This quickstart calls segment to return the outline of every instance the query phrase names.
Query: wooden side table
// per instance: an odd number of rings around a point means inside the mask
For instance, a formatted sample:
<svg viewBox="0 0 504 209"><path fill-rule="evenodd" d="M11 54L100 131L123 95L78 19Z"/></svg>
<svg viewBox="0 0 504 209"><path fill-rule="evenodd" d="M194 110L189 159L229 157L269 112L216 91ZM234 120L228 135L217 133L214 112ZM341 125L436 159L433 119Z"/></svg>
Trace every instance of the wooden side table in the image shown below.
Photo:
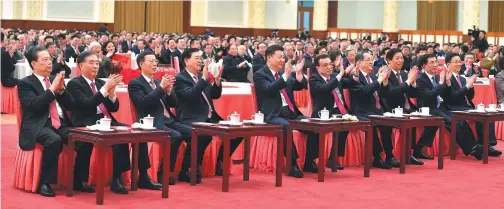
<svg viewBox="0 0 504 209"><path fill-rule="evenodd" d="M164 157L163 172L162 193L162 198L168 198L169 184L168 184L170 173L169 167L170 157L170 139L168 131L154 130L135 130L131 129L125 130L118 130L110 132L91 131L81 127L70 129L67 152L66 155L67 159L73 159L74 151L75 141L81 141L94 144L97 152L97 157L99 161L104 161L105 155L105 148L109 147L116 144L123 144L130 143L134 145L132 161L132 174L131 191L137 191L138 162L138 157L139 143L146 142L157 142L164 145ZM99 164L97 173L98 175L96 189L96 204L103 205L105 180L103 178L104 164ZM66 170L68 178L66 185L66 197L73 197L73 174L74 160L68 160L66 166Z"/></svg>
<svg viewBox="0 0 504 209"><path fill-rule="evenodd" d="M411 131L412 127L418 127L437 126L440 132L439 135L439 141L438 164L438 169L443 169L444 155L444 127L443 118L434 116L415 116L393 117L388 117L377 115L373 115L368 117L373 127L380 126L388 126L400 129L400 173L403 174L405 173L405 165L410 163L411 151L411 143L412 137L416 138L416 136L412 136Z"/></svg>
<svg viewBox="0 0 504 209"><path fill-rule="evenodd" d="M223 153L224 157L223 162L223 173L222 192L229 192L229 181L230 165L231 161L230 156L230 140L237 137L244 137L244 166L243 181L249 181L250 157L250 136L277 136L277 146L276 179L275 183L276 187L280 187L282 184L283 148L283 130L281 125L253 125L231 126L227 126L210 123L193 123L192 126L193 127L191 141L191 149L195 151L191 151L191 185L194 186L196 185L197 150L198 138L199 135L205 135L218 136L223 142Z"/></svg>
<svg viewBox="0 0 504 209"><path fill-rule="evenodd" d="M319 150L318 173L318 182L324 182L324 176L325 168L324 163L326 162L325 155L325 135L331 132L337 132L333 134L332 150L333 148L333 156L331 168L332 172L336 172L337 157L338 131L350 131L357 130L364 131L366 134L364 173L364 177L369 177L371 165L372 147L372 129L369 121L324 121L309 119L303 120L289 120L289 124L287 132L287 162L287 172L290 172L290 168L292 161L292 136L293 130L299 130L312 131L319 134Z"/></svg>
<svg viewBox="0 0 504 209"><path fill-rule="evenodd" d="M450 144L450 159L455 161L456 157L456 120L471 120L481 122L483 123L483 133L484 131L483 138L483 164L488 164L488 154L489 140L488 142L489 134L489 126L491 122L500 121L504 121L504 112L488 113L467 112L459 111L452 111L452 119L451 126L452 128Z"/></svg>

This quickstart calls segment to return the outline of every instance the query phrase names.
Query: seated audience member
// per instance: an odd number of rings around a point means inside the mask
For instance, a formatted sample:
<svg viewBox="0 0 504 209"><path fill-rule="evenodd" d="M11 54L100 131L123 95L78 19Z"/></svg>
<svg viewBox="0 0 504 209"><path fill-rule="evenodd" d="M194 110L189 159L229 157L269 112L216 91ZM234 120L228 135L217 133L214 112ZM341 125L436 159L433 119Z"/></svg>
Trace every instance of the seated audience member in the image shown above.
<svg viewBox="0 0 504 209"><path fill-rule="evenodd" d="M1 42L2 46L1 51L1 84L5 87L13 87L17 85L19 81L19 80L13 77L13 73L15 69L15 63L17 62L14 56L15 51L15 47L11 45L7 45L6 37L3 32L2 34L1 32Z"/></svg>
<svg viewBox="0 0 504 209"><path fill-rule="evenodd" d="M64 51L64 57L66 62L69 62L69 59L73 57L74 61L78 58L77 57L80 53L79 47L80 45L80 37L76 35L73 35L71 38L70 46L66 47L66 48Z"/></svg>
<svg viewBox="0 0 504 209"><path fill-rule="evenodd" d="M67 110L73 110L74 106L74 100L70 93L65 89L64 80L64 72L61 72L55 76L51 76L52 68L52 61L50 55L44 47L36 47L27 52L27 60L30 66L33 70L33 74L20 80L18 86L18 94L21 105L21 110L23 115L20 126L19 142L19 146L22 150L27 151L33 150L38 142L43 148L40 170L39 185L37 185L37 193L43 196L49 197L53 197L56 195L49 185L57 183L58 160L64 144L68 143L68 134L71 124L66 113ZM89 164L81 160L81 155L92 151L90 150L84 150L77 146L75 148L77 152L74 173L79 174L82 170L89 169ZM86 192L94 192L94 189L79 179L79 175L74 175L74 189Z"/></svg>
<svg viewBox="0 0 504 209"><path fill-rule="evenodd" d="M238 54L236 45L230 45L228 54L223 60L224 71L222 74L222 78L228 81L229 82L248 82L247 77L248 72L250 69L247 62L243 57Z"/></svg>
<svg viewBox="0 0 504 209"><path fill-rule="evenodd" d="M60 72L65 72L65 78L69 78L71 73L71 69L67 66L65 61L63 59L63 53L57 54L57 48L55 43L51 42L45 45L46 48L52 59L52 64L53 62L51 75L56 75Z"/></svg>
<svg viewBox="0 0 504 209"><path fill-rule="evenodd" d="M482 68L477 65L474 64L475 59L475 55L471 53L467 53L463 56L465 57L464 62L465 60L465 64L461 66L460 73L460 75L463 75L467 77L472 77L470 76L475 75L478 77L483 77L483 74L481 69Z"/></svg>
<svg viewBox="0 0 504 209"><path fill-rule="evenodd" d="M253 65L252 69L254 74L256 72L264 66L266 65L266 57L265 53L267 48L267 45L264 43L259 43L257 47L258 47L256 51L257 52L254 56L252 61Z"/></svg>
<svg viewBox="0 0 504 209"><path fill-rule="evenodd" d="M107 78L112 74L116 74L120 73L121 69L121 63L117 61L114 61L113 58L116 52L114 44L110 41L106 41L102 46L101 48L102 52L102 59L100 64L100 68L98 74L98 78Z"/></svg>

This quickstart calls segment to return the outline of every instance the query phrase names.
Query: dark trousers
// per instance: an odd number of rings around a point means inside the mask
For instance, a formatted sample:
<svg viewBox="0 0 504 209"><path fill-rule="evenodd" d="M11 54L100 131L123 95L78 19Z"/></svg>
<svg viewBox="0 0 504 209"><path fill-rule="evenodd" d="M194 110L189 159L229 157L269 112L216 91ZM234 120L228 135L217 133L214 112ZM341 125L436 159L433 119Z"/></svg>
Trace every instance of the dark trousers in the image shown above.
<svg viewBox="0 0 504 209"><path fill-rule="evenodd" d="M289 124L288 120L297 120L306 119L307 117L300 115L298 116L294 113L285 105L281 110L280 115L271 119L268 123L279 125L283 125L284 129L284 156L286 156L287 138L287 127ZM306 161L314 159L318 157L318 134L310 131L300 131L301 133L309 135L308 136L306 151ZM293 142L292 147L293 147L292 154L293 164L296 164L296 160L299 156L296 148Z"/></svg>
<svg viewBox="0 0 504 209"><path fill-rule="evenodd" d="M112 146L113 154L113 177L120 177L122 173L131 170L130 153L129 148L129 144L117 144ZM150 167L150 162L148 154L148 147L147 143L139 143L138 158L139 156L138 163L138 168L141 174L145 174ZM116 121L112 121L111 126L127 126L126 124L120 123ZM101 118L102 116L97 117Z"/></svg>
<svg viewBox="0 0 504 209"><path fill-rule="evenodd" d="M384 150L387 156L388 157L393 156L392 152L393 148L392 141L392 127L384 126L380 126L376 127L380 130L381 141L378 135L377 128L373 128L373 155L375 156L380 155ZM369 120L367 116L369 115L365 114L356 114L359 120L363 121L367 121Z"/></svg>
<svg viewBox="0 0 504 209"><path fill-rule="evenodd" d="M160 130L170 131L169 135L171 143L170 158L170 171L174 171L175 166L177 158L179 148L183 140L184 141L189 144L191 137L191 127L175 121L172 119L165 118L161 118L155 121L155 127ZM182 165L183 169L189 167L190 161L190 149L186 149ZM165 163L161 161L159 171L158 173L162 173L162 164Z"/></svg>

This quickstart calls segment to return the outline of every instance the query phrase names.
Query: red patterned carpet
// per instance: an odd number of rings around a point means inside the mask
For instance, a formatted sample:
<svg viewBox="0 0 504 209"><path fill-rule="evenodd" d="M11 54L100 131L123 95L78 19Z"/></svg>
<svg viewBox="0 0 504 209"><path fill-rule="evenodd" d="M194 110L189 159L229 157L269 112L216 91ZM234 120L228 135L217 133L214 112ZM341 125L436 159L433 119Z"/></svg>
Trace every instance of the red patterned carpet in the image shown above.
<svg viewBox="0 0 504 209"><path fill-rule="evenodd" d="M169 199L161 199L161 192L153 191L139 190L128 195L118 195L110 192L107 187L105 194L105 202L103 206L95 206L95 194L76 193L74 197L69 198L65 196L63 191L57 191L57 198L47 198L16 189L12 186L13 176L12 171L17 143L17 131L14 125L1 125L2 136L1 149L1 204L2 208L155 208L343 208L455 208L459 209L468 208L504 208L504 180L502 176L504 172L504 157L496 158L490 158L490 164L485 165L471 157L459 156L457 161L452 161L446 158L444 170L437 170L437 161L429 161L423 166L408 166L405 175L399 175L398 169L386 170L372 169L370 178L363 178L363 172L362 167L353 167L337 173L326 173L326 182L318 183L316 174L307 174L304 179L296 179L283 176L283 187L278 188L274 187L274 173L251 171L250 182L242 182L239 174L232 175L229 194L220 192L221 179L217 177L203 178L203 184L191 188L187 183L179 183L170 187ZM504 144L500 141L499 149L504 150Z"/></svg>

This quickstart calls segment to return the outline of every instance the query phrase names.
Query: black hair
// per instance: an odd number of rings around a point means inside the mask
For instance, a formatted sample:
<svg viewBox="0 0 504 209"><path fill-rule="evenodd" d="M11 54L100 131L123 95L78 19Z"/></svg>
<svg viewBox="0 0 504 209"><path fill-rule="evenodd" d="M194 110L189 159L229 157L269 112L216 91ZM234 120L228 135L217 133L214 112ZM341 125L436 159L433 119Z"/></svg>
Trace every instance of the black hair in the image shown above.
<svg viewBox="0 0 504 209"><path fill-rule="evenodd" d="M318 66L320 66L320 62L318 62L322 59L330 59L330 56L326 54L322 54L322 55L317 56L314 61L315 61L315 65Z"/></svg>
<svg viewBox="0 0 504 209"><path fill-rule="evenodd" d="M79 67L79 64L83 63L86 58L93 55L98 57L98 55L93 51L85 51L81 53L80 53L77 58L77 64Z"/></svg>
<svg viewBox="0 0 504 209"><path fill-rule="evenodd" d="M284 49L282 46L278 45L274 44L276 45L272 45L267 48L265 53L266 57L271 56L277 51L282 51L283 53Z"/></svg>
<svg viewBox="0 0 504 209"><path fill-rule="evenodd" d="M460 59L460 56L458 54L454 53L447 53L446 58L445 56L445 61L446 63L450 63L453 58L458 56Z"/></svg>
<svg viewBox="0 0 504 209"><path fill-rule="evenodd" d="M434 57L432 58L436 58L436 55L432 54L425 54L419 57L418 58L418 67L421 68L425 65L428 64L428 59Z"/></svg>
<svg viewBox="0 0 504 209"><path fill-rule="evenodd" d="M139 69L141 69L141 67L140 63L144 62L145 61L145 57L148 55L156 55L153 52L149 51L144 51L139 54L138 55L136 58L137 66L138 64Z"/></svg>
<svg viewBox="0 0 504 209"><path fill-rule="evenodd" d="M26 54L26 56L25 56L31 68L33 69L32 62L33 61L37 61L39 57L38 58L38 53L43 51L47 51L48 50L44 47L40 46L30 49Z"/></svg>
<svg viewBox="0 0 504 209"><path fill-rule="evenodd" d="M401 50L397 48L392 48L394 49L390 49L386 54L386 60L392 60L395 54L397 53L401 53L402 56L402 52Z"/></svg>

